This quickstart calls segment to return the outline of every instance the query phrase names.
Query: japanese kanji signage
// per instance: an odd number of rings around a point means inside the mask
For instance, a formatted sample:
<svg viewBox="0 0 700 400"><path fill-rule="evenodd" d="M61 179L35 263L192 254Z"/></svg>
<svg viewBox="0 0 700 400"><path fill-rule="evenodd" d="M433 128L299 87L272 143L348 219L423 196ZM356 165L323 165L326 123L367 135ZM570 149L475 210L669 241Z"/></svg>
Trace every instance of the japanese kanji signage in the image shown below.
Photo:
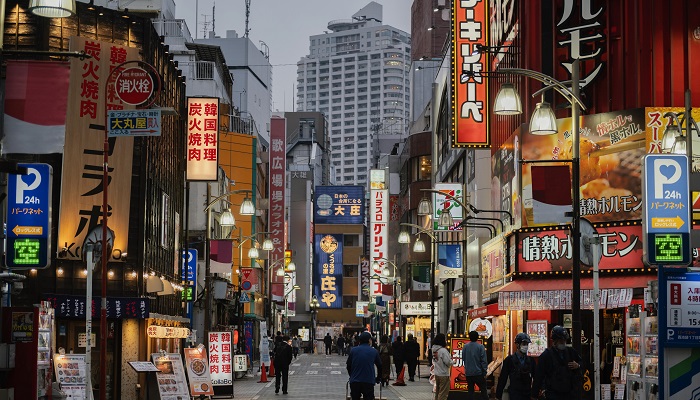
<svg viewBox="0 0 700 400"><path fill-rule="evenodd" d="M151 353L153 363L159 371L156 375L159 394L161 399L174 400L178 398L187 398L189 393L182 358L179 353L166 353L164 356L159 353Z"/></svg>
<svg viewBox="0 0 700 400"><path fill-rule="evenodd" d="M317 297L321 308L342 308L343 256L343 234L314 234L314 243L314 293Z"/></svg>
<svg viewBox="0 0 700 400"><path fill-rule="evenodd" d="M108 137L134 136L161 136L161 109L146 109L144 110L112 110L108 111Z"/></svg>
<svg viewBox="0 0 700 400"><path fill-rule="evenodd" d="M105 104L107 110L121 110L134 108L121 102L114 92L116 86L105 84L110 70L125 61L135 61L139 59L139 48L122 46L81 37L71 37L69 51L83 51L93 57L84 59L73 58L71 62L66 124L65 144L63 148L63 163L60 210L57 242L66 247L66 259L80 259L85 235L101 222L103 198L103 165L104 127L106 123ZM108 201L109 228L115 232L114 248L119 249L124 253L128 252L128 234L133 153L133 137L122 137L109 139L109 193L118 194L109 196Z"/></svg>
<svg viewBox="0 0 700 400"><path fill-rule="evenodd" d="M644 217L642 221L644 230L644 259L651 265L688 265L691 261L690 231L692 227L690 215L690 200L688 165L688 155L672 154L647 154L644 160Z"/></svg>
<svg viewBox="0 0 700 400"><path fill-rule="evenodd" d="M488 53L476 49L478 45L489 46L489 0L480 1L453 1L452 12L452 77L453 139L452 143L453 147L489 147L491 143L488 128L490 107L489 102L488 79L481 73L489 71Z"/></svg>
<svg viewBox="0 0 700 400"><path fill-rule="evenodd" d="M498 308L501 310L571 310L572 296L572 289L546 290L522 291L507 291L504 289L498 293ZM631 304L633 292L633 288L623 288L621 289L604 289L600 290L600 300L599 305L601 309L612 309L626 307ZM592 310L594 306L593 290L583 288L580 292L580 303L582 309Z"/></svg>
<svg viewBox="0 0 700 400"><path fill-rule="evenodd" d="M382 260L389 258L388 250L389 218L389 191L384 189L380 190L372 189L370 193L370 272L371 276L375 274L382 276L382 271L386 262ZM382 296L382 282L378 279L370 279L369 295L372 297L377 296ZM376 265L373 261L377 261Z"/></svg>
<svg viewBox="0 0 700 400"><path fill-rule="evenodd" d="M210 332L208 336L209 354L209 366L212 384L215 386L227 386L233 384L232 368L233 369L231 342L232 336L231 332Z"/></svg>
<svg viewBox="0 0 700 400"><path fill-rule="evenodd" d="M152 96L154 89L154 83L153 78L145 69L138 67L131 67L119 72L114 82L115 88L115 93L122 102L132 105L139 105L144 103Z"/></svg>
<svg viewBox="0 0 700 400"><path fill-rule="evenodd" d="M360 186L316 186L314 193L314 223L319 224L364 224L365 200L364 187Z"/></svg>
<svg viewBox="0 0 700 400"><path fill-rule="evenodd" d="M286 212L285 195L286 163L286 118L272 118L270 124L269 172L269 200L268 229L271 233L269 237L275 247L270 253L270 262L276 262L283 259L286 246ZM283 300L284 282L283 277L272 274L273 284L273 297L278 301Z"/></svg>
<svg viewBox="0 0 700 400"><path fill-rule="evenodd" d="M7 247L5 257L6 266L13 269L44 268L50 266L51 224L51 203L53 171L51 166L46 164L17 164L28 169L28 175L8 174L7 219Z"/></svg>
<svg viewBox="0 0 700 400"><path fill-rule="evenodd" d="M569 229L558 229L538 232L518 233L518 245L517 268L518 272L529 272L570 271L572 264L572 250ZM630 225L628 226L597 226L598 235L601 239L602 255L599 265L600 270L643 268L642 257L642 230L640 225ZM592 267L581 265L584 271Z"/></svg>
<svg viewBox="0 0 700 400"><path fill-rule="evenodd" d="M107 318L114 319L145 319L149 317L150 309L149 299L145 298L107 297ZM50 301L55 311L56 318L76 318L85 319L86 305L86 300L85 296L60 295L53 295L44 299ZM93 318L99 318L101 298L92 296L92 308Z"/></svg>
<svg viewBox="0 0 700 400"><path fill-rule="evenodd" d="M468 391L465 372L462 355L462 351L465 344L469 343L469 339L462 337L450 338L450 344L449 348L453 364L450 368L450 391L459 391L464 392Z"/></svg>
<svg viewBox="0 0 700 400"><path fill-rule="evenodd" d="M218 140L219 118L219 98L212 98L188 97L187 116L187 181L216 181L218 172Z"/></svg>

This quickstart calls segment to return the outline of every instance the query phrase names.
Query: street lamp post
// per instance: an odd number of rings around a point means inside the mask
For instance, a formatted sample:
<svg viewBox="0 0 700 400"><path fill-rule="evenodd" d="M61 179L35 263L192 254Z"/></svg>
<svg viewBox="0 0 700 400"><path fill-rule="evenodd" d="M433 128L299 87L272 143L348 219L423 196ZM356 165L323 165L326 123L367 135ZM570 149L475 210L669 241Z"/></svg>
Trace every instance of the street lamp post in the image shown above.
<svg viewBox="0 0 700 400"><path fill-rule="evenodd" d="M546 86L532 96L534 96L545 90L553 89L565 98L572 108L572 160L556 160L560 162L571 161L572 181L572 218L571 227L572 271L572 344L577 352L581 353L581 318L580 295L580 274L581 270L580 257L580 176L579 115L581 110L587 110L579 96L580 84L579 60L575 59L572 64L572 71L571 90L561 82L543 73L531 70L518 68L502 68L492 74L500 74L524 76L540 81ZM543 101L538 103L530 122L530 134L557 134L557 129L555 116L549 104ZM495 99L494 113L501 115L513 115L523 113L519 97L512 84L504 84Z"/></svg>
<svg viewBox="0 0 700 400"><path fill-rule="evenodd" d="M300 289L299 285L295 285L287 291L284 296L284 300L285 310L284 314L283 333L288 335L289 333L289 325L288 310L289 312L288 305L288 296L293 292ZM291 276L288 277L291 279Z"/></svg>
<svg viewBox="0 0 700 400"><path fill-rule="evenodd" d="M385 258L378 258L373 261L373 266L372 270L377 271L380 267L379 262L387 263L393 267L393 274L391 277L393 286L394 302L394 308L393 312L394 318L394 323L399 326L399 337L401 334L401 325L397 319L398 295L401 291L401 284L400 277L397 277L397 273L398 269L397 265L393 262ZM382 269L382 274L385 278L389 278L389 271L386 267ZM373 279L381 280L382 278L377 276L376 279L373 275ZM398 293L397 290L397 284L398 286Z"/></svg>
<svg viewBox="0 0 700 400"><path fill-rule="evenodd" d="M294 261L290 261L290 263L286 266L284 265L285 259L283 258L276 261L269 265L268 269L269 281L269 287L270 313L270 326L273 330L273 334L276 330L280 330L274 328L274 324L276 321L275 313L276 309L275 303L272 298L272 276L276 267L277 269L276 276L283 277L287 275L286 272L295 272L296 268Z"/></svg>
<svg viewBox="0 0 700 400"><path fill-rule="evenodd" d="M312 299L309 305L310 309L311 317L311 329L310 342L311 354L315 353L314 352L315 346L315 331L316 315L320 306L319 302L316 295L313 295Z"/></svg>
<svg viewBox="0 0 700 400"><path fill-rule="evenodd" d="M412 227L418 229L415 235L423 233L429 236L431 240L431 254L430 258L431 262L430 289L431 306L430 323L430 338L432 342L435 332L435 305L436 301L435 282L435 270L436 266L435 259L435 247L436 237L431 231L415 224L409 223L402 223L399 225L403 226ZM417 237L414 244L413 249L414 252L425 252L425 245L419 237ZM410 235L405 231L400 233L398 240L401 243L410 243Z"/></svg>

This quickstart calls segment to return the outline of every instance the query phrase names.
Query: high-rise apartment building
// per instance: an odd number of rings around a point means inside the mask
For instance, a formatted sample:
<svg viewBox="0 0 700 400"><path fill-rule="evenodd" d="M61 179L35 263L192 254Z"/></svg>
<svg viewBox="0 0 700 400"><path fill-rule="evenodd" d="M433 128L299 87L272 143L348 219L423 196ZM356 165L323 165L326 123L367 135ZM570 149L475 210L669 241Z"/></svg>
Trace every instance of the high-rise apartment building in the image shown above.
<svg viewBox="0 0 700 400"><path fill-rule="evenodd" d="M336 20L328 22L328 31L310 37L310 53L298 62L296 111L318 111L325 114L329 123L331 151L331 183L342 185L363 185L367 182L370 169L377 165L383 154L389 154L396 142L403 140L408 130L410 111L410 35L402 30L382 23L382 6L375 2L371 2L347 20Z"/></svg>

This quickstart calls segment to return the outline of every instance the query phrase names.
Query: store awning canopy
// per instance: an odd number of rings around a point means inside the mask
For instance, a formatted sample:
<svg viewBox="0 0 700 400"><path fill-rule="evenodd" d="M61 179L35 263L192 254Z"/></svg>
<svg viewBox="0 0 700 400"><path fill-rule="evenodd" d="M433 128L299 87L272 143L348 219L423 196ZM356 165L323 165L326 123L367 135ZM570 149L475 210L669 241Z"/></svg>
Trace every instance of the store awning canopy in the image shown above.
<svg viewBox="0 0 700 400"><path fill-rule="evenodd" d="M499 290L498 305L499 310L571 310L572 286L572 279L540 279L538 280L519 280L508 283ZM619 276L603 277L599 278L600 298L600 309L609 309L626 307L631 304L634 288L645 288L649 281L657 279L655 275L635 275L633 276ZM581 309L593 309L594 303L592 278L587 277L580 281Z"/></svg>
<svg viewBox="0 0 700 400"><path fill-rule="evenodd" d="M498 292L546 291L572 289L572 279L538 279L534 280L528 279L523 279L510 282L502 287ZM599 289L615 289L638 288L643 288L647 286L649 281L658 279L657 275L636 275L632 276L608 276L599 278ZM580 279L580 289L593 290L593 279L590 277Z"/></svg>

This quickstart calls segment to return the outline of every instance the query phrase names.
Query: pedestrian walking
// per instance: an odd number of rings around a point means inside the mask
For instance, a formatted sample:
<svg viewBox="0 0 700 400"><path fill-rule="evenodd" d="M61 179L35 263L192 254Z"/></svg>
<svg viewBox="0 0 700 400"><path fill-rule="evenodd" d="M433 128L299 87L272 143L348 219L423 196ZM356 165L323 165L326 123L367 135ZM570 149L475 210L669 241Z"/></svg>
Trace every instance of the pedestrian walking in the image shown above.
<svg viewBox="0 0 700 400"><path fill-rule="evenodd" d="M414 380L418 358L420 355L420 346L415 340L413 334L408 334L407 340L405 344L403 345L404 355L407 366L409 377L409 381L414 382Z"/></svg>
<svg viewBox="0 0 700 400"><path fill-rule="evenodd" d="M482 344L478 343L479 335L476 331L470 331L469 336L470 342L465 344L462 351L462 358L467 382L468 392L467 399L474 399L475 384L479 388L480 394L479 398L482 400L488 400L488 391L486 385L486 379L488 365L486 355L485 348Z"/></svg>
<svg viewBox="0 0 700 400"><path fill-rule="evenodd" d="M333 340L329 333L327 333L323 340L324 342L325 350L325 354L327 355L331 355Z"/></svg>
<svg viewBox="0 0 700 400"><path fill-rule="evenodd" d="M296 359L299 353L300 344L300 340L298 336L296 335L293 336L291 343L292 343L292 347L293 355L294 359Z"/></svg>
<svg viewBox="0 0 700 400"><path fill-rule="evenodd" d="M580 390L582 386L581 357L573 348L567 346L566 343L569 339L569 333L564 327L556 325L552 328L550 337L553 344L540 355L537 366L531 394L531 398L539 398L543 389L546 400L567 400L580 398Z"/></svg>
<svg viewBox="0 0 700 400"><path fill-rule="evenodd" d="M501 400L507 383L509 382L508 393L510 400L529 400L531 394L532 384L535 368L535 362L533 358L527 355L528 347L531 342L530 337L525 333L518 333L515 338L515 349L513 353L505 358L502 364L501 370L496 390L496 399Z"/></svg>
<svg viewBox="0 0 700 400"><path fill-rule="evenodd" d="M450 352L446 348L447 344L445 334L439 333L434 337L432 349L433 367L433 374L435 375L436 387L436 391L435 400L447 400L449 393L450 383L449 385L450 368L453 364Z"/></svg>
<svg viewBox="0 0 700 400"><path fill-rule="evenodd" d="M392 345L392 352L393 360L395 368L395 372L398 377L403 367L404 363L404 351L403 344L401 336L397 336Z"/></svg>
<svg viewBox="0 0 700 400"><path fill-rule="evenodd" d="M345 340L343 336L341 335L339 335L336 343L338 352L339 356L340 355L344 353Z"/></svg>
<svg viewBox="0 0 700 400"><path fill-rule="evenodd" d="M384 335L383 334L380 340L379 351L380 359L382 367L381 374L381 385L388 386L389 382L391 366L391 348L388 342L388 336Z"/></svg>
<svg viewBox="0 0 700 400"><path fill-rule="evenodd" d="M347 370L350 376L349 382L351 399L358 400L362 397L365 400L374 400L374 385L381 381L379 374L382 369L382 365L379 354L369 343L372 335L368 332L363 332L358 337L359 345L352 348L346 362Z"/></svg>
<svg viewBox="0 0 700 400"><path fill-rule="evenodd" d="M288 394L288 379L289 367L292 361L293 354L291 346L288 344L289 336L283 336L277 343L275 350L275 393L278 394L280 389L280 379L282 388L283 394Z"/></svg>

